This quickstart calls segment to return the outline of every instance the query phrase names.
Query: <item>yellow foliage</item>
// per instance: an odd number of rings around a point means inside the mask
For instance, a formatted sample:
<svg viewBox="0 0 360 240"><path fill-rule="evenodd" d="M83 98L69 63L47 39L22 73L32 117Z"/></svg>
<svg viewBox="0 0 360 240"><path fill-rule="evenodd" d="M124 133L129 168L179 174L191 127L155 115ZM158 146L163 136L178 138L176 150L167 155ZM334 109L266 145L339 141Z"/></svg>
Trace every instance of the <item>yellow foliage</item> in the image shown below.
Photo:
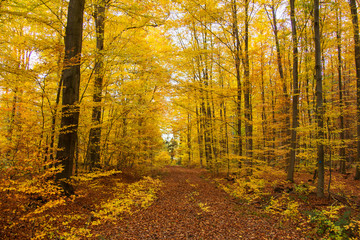
<svg viewBox="0 0 360 240"><path fill-rule="evenodd" d="M207 203L200 203L202 202L198 203L198 205L203 212L210 212L210 206L207 205Z"/></svg>
<svg viewBox="0 0 360 240"><path fill-rule="evenodd" d="M100 224L103 220L107 221L111 221L116 219L122 214L131 214L137 211L135 207L148 208L156 198L156 194L161 189L162 183L160 180L149 177L144 177L143 179L128 186L128 190L126 194L120 194L113 199L105 203L101 203L99 206L99 210L93 212L93 216L97 218L97 220L91 223L94 225Z"/></svg>
<svg viewBox="0 0 360 240"><path fill-rule="evenodd" d="M273 197L271 197L270 204L266 207L265 211L272 214L278 214L282 215L285 219L286 220L291 219L295 219L299 217L299 203L296 201L291 200L286 194L285 194L280 197L281 198L276 199Z"/></svg>
<svg viewBox="0 0 360 240"><path fill-rule="evenodd" d="M235 197L245 201L247 202L251 202L266 194L266 193L262 192L265 187L266 181L263 179L259 179L255 178L252 176L247 179L243 178L239 179L236 179L234 184L226 186L220 183L219 186L226 192Z"/></svg>
<svg viewBox="0 0 360 240"><path fill-rule="evenodd" d="M59 207L57 206L65 204L65 199L61 198L62 199L58 199L56 200L50 201L42 206L36 209L33 213L34 214L39 214L45 211L50 208Z"/></svg>
<svg viewBox="0 0 360 240"><path fill-rule="evenodd" d="M154 164L156 167L161 166L163 166L169 164L171 162L171 158L168 152L169 151L161 151L160 153L155 156L154 160Z"/></svg>
<svg viewBox="0 0 360 240"><path fill-rule="evenodd" d="M315 191L316 187L308 184L301 181L300 184L294 184L294 188L295 192L296 192L302 195L309 195L310 193Z"/></svg>
<svg viewBox="0 0 360 240"><path fill-rule="evenodd" d="M69 232L62 233L60 236L60 239L73 240L78 240L86 238L90 238L94 235L92 234L90 229L81 228L71 227Z"/></svg>
<svg viewBox="0 0 360 240"><path fill-rule="evenodd" d="M315 231L323 236L322 240L323 239L358 239L359 233L359 221L350 218L351 210L341 211L346 207L341 205L339 206L330 206L320 211L314 210L316 211L309 212L308 222L315 224ZM351 238L350 236L354 237L356 238Z"/></svg>
<svg viewBox="0 0 360 240"><path fill-rule="evenodd" d="M78 181L83 181L81 182L90 181L96 178L111 176L112 175L121 173L121 171L113 170L109 170L111 171L96 171L84 174L83 174L76 176L72 176L71 179Z"/></svg>

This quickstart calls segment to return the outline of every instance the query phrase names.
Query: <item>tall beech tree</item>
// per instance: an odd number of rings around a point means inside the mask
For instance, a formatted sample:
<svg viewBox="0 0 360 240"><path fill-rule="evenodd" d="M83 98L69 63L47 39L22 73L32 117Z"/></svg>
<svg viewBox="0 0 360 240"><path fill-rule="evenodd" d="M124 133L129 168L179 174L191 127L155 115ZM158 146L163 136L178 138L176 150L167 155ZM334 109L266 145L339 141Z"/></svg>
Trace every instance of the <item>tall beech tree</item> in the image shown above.
<svg viewBox="0 0 360 240"><path fill-rule="evenodd" d="M293 90L292 117L291 140L290 153L289 168L288 166L287 180L294 181L294 171L296 159L297 136L298 118L298 110L299 92L298 75L299 77L298 70L298 39L296 26L295 11L295 0L290 0L290 13L292 33L292 38L293 60Z"/></svg>
<svg viewBox="0 0 360 240"><path fill-rule="evenodd" d="M324 143L323 144L324 138L324 121L323 92L322 72L321 57L321 47L320 24L320 7L319 0L314 0L314 32L315 54L315 68L316 90L316 117L318 129L317 130L317 160L318 170L317 197L323 197L324 195Z"/></svg>
<svg viewBox="0 0 360 240"><path fill-rule="evenodd" d="M232 0L231 4L232 20L232 34L234 49L232 52L233 54L235 66L235 73L237 88L237 122L238 144L238 152L239 156L242 156L243 151L242 138L242 121L241 117L242 99L242 94L241 71L241 45L239 33L238 18L238 9L237 4L238 4L236 0Z"/></svg>
<svg viewBox="0 0 360 240"><path fill-rule="evenodd" d="M90 151L89 156L89 160L90 170L92 170L95 165L100 163L100 156L101 124L101 117L102 109L101 104L103 83L104 73L104 40L105 18L105 14L106 0L102 0L95 4L94 16L95 20L96 38L96 56L94 69L95 77L93 97L94 106L92 112L92 122L93 126L90 131L89 136Z"/></svg>
<svg viewBox="0 0 360 240"><path fill-rule="evenodd" d="M244 68L244 100L245 106L244 110L245 114L245 124L246 146L246 156L252 159L253 153L253 138L252 105L251 99L252 95L252 86L250 80L250 71L249 48L249 24L250 20L249 11L249 5L250 0L245 0L244 5L244 12L245 16L244 21L244 56L243 60Z"/></svg>
<svg viewBox="0 0 360 240"><path fill-rule="evenodd" d="M80 76L80 67L82 44L83 21L83 17L85 0L69 0L67 22L65 34L65 47L64 66L61 78L63 85L62 100L61 129L59 137L57 157L56 157L59 161L58 165L63 165L63 170L56 175L56 179L68 178L72 176L77 140L77 133L79 118L79 108L78 104L79 98Z"/></svg>
<svg viewBox="0 0 360 240"><path fill-rule="evenodd" d="M340 169L339 169L341 173L345 174L346 170L346 160L344 143L345 137L344 115L344 104L345 106L343 94L344 91L343 86L342 61L342 43L341 16L342 18L341 9L339 5L339 1L337 1L338 9L337 7L336 14L336 36L338 63L337 67L338 73L338 81L340 112L339 120L340 136L341 144L339 152L340 162Z"/></svg>
<svg viewBox="0 0 360 240"><path fill-rule="evenodd" d="M290 102L287 87L286 77L285 76L283 62L283 55L280 42L279 36L278 21L276 13L277 11L278 6L276 6L280 3L275 4L273 0L269 6L271 11L271 15L267 12L269 19L270 20L273 32L275 41L276 53L276 57L277 67L281 82L282 86L284 103L282 108L285 116L285 120L284 122L285 128L284 130L285 134L284 139L282 145L286 146L287 148L289 143L288 139L290 134ZM286 159L287 161L289 160L288 156L289 153L285 154L287 155Z"/></svg>
<svg viewBox="0 0 360 240"><path fill-rule="evenodd" d="M360 161L360 43L359 30L358 15L356 1L354 0L349 0L349 4L350 6L352 23L353 27L354 45L355 64L356 72L356 91L357 95L356 99L357 105L357 158L356 156L358 164ZM358 166L357 168L357 172L355 177L356 179L360 179L360 171Z"/></svg>

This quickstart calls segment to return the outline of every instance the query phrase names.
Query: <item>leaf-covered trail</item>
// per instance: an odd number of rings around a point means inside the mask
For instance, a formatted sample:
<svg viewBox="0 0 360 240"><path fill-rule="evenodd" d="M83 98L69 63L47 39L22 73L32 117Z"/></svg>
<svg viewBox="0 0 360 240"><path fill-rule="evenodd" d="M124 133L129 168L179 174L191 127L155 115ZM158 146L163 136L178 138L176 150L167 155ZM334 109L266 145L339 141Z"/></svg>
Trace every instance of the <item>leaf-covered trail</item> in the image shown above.
<svg viewBox="0 0 360 240"><path fill-rule="evenodd" d="M256 208L249 206L244 206L232 199L224 192L216 187L211 181L204 178L205 171L197 169L187 169L179 167L168 167L163 178L164 186L158 198L151 206L121 220L114 226L108 226L101 234L104 239L302 239L287 230L278 227L269 219L256 215Z"/></svg>

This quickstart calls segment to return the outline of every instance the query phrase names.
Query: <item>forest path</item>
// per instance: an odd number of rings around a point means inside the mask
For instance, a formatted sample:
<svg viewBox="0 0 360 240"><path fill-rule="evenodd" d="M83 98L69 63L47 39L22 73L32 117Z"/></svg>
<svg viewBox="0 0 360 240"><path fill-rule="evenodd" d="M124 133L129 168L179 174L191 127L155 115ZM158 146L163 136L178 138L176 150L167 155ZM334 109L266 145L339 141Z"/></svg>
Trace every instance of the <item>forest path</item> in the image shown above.
<svg viewBox="0 0 360 240"><path fill-rule="evenodd" d="M141 210L130 216L126 217L119 221L116 225L102 233L103 239L300 239L283 229L279 228L262 216L257 214L258 209L254 208L237 203L223 191L217 188L210 180L206 179L206 171L198 169L189 169L178 167L167 167L163 179L164 185L157 199L149 208Z"/></svg>

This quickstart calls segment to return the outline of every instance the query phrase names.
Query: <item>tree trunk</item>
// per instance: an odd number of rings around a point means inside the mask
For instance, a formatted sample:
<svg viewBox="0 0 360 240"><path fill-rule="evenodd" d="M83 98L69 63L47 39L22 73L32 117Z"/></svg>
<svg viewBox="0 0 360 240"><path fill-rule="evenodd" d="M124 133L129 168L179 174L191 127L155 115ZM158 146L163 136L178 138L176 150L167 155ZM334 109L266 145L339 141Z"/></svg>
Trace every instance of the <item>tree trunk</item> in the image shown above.
<svg viewBox="0 0 360 240"><path fill-rule="evenodd" d="M232 0L232 16L233 20L232 27L232 33L234 44L234 53L235 69L236 73L237 93L237 100L236 104L237 118L237 122L238 148L238 152L239 156L242 156L243 147L242 144L242 127L241 112L242 92L242 88L240 70L240 41L238 25L237 16L237 4L236 0Z"/></svg>
<svg viewBox="0 0 360 240"><path fill-rule="evenodd" d="M253 143L252 136L253 128L252 121L252 117L251 94L250 72L249 67L249 15L248 17L249 9L249 0L245 0L245 23L244 41L245 45L244 54L245 55L244 60L244 76L245 80L244 87L244 91L245 113L245 124L246 146L246 156L250 158L252 158Z"/></svg>
<svg viewBox="0 0 360 240"><path fill-rule="evenodd" d="M349 0L350 7L353 26L354 42L355 60L356 72L357 100L357 158L356 160L358 164L360 161L360 46L359 31L358 16L356 2L355 0Z"/></svg>
<svg viewBox="0 0 360 240"><path fill-rule="evenodd" d="M339 91L340 113L340 135L341 145L339 153L340 159L340 172L345 175L346 169L345 151L344 142L345 138L344 119L344 103L343 94L342 73L342 69L341 42L341 11L339 7L337 10L337 41L338 63L338 83Z"/></svg>
<svg viewBox="0 0 360 240"><path fill-rule="evenodd" d="M79 116L79 108L78 104L79 96L80 74L80 66L82 42L83 18L84 6L85 0L70 0L68 10L67 24L65 36L65 48L64 67L61 76L64 88L63 89L62 104L61 129L59 137L57 157L59 161L58 165L63 165L63 170L56 175L56 179L68 178L72 175L76 144L77 140L77 132Z"/></svg>
<svg viewBox="0 0 360 240"><path fill-rule="evenodd" d="M89 153L90 161L90 171L92 171L93 167L100 164L100 155L101 125L101 116L102 108L101 110L102 89L104 73L104 59L103 54L104 46L105 8L105 1L103 0L96 5L94 14L96 31L96 44L97 52L95 62L95 70L94 68L95 76L94 90L93 97L93 101L95 105L92 112L92 122L93 126L90 131L89 137L90 147L90 155Z"/></svg>
<svg viewBox="0 0 360 240"><path fill-rule="evenodd" d="M191 135L191 116L189 112L188 111L187 122L187 146L188 158L188 162L187 164L188 166L191 165L191 155L192 149L191 138L192 140Z"/></svg>
<svg viewBox="0 0 360 240"><path fill-rule="evenodd" d="M272 14L272 25L275 41L277 59L277 63L279 75L283 86L283 92L284 104L283 109L285 116L285 135L284 137L285 139L283 143L287 148L289 143L290 129L290 103L289 96L287 92L287 88L286 81L283 68L281 51L280 47L280 43L278 33L277 19L276 15L276 11L273 1L271 6L270 4L270 6ZM286 161L289 161L289 156L290 155L286 154Z"/></svg>
<svg viewBox="0 0 360 240"><path fill-rule="evenodd" d="M197 125L197 136L199 152L199 160L201 168L205 167L203 166L204 146L204 142L202 121L201 112L199 114L199 108L200 107L196 106Z"/></svg>
<svg viewBox="0 0 360 240"><path fill-rule="evenodd" d="M298 107L299 95L298 72L298 43L296 26L295 11L295 0L290 0L290 13L292 30L293 52L293 102L292 106L293 110L292 117L291 140L290 155L290 159L287 176L287 180L294 182L294 171L296 159L297 136L298 118Z"/></svg>
<svg viewBox="0 0 360 240"><path fill-rule="evenodd" d="M316 116L318 128L317 137L318 141L317 146L317 158L318 172L317 195L319 197L324 197L324 148L323 144L324 138L323 126L324 128L323 118L324 114L323 101L322 78L321 59L320 25L320 21L319 17L320 13L319 4L319 0L314 0L314 26L315 40L314 38L315 46L315 61L316 83Z"/></svg>
<svg viewBox="0 0 360 240"><path fill-rule="evenodd" d="M265 103L266 105L265 96L265 91L264 72L264 56L263 45L261 42L261 58L260 62L261 80L261 98L262 104L261 121L262 131L263 137L262 135L263 151L263 159L268 162L268 157L267 144L266 145L267 139L267 121L266 108Z"/></svg>

